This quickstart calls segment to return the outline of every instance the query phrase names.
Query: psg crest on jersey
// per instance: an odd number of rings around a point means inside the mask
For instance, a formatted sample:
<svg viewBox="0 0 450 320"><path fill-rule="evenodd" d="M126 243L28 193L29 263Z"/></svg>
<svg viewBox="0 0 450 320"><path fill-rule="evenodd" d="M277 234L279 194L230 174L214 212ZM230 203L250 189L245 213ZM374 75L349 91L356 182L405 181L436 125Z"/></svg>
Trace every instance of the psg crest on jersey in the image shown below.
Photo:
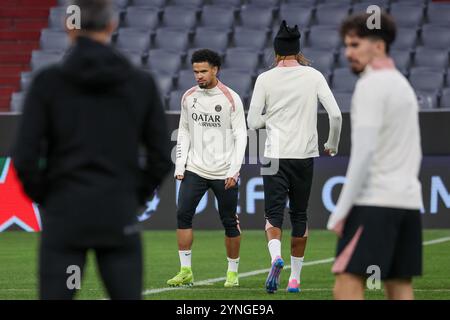
<svg viewBox="0 0 450 320"><path fill-rule="evenodd" d="M215 111L218 112L219 112L223 109L222 108L220 105L216 105L215 107Z"/></svg>

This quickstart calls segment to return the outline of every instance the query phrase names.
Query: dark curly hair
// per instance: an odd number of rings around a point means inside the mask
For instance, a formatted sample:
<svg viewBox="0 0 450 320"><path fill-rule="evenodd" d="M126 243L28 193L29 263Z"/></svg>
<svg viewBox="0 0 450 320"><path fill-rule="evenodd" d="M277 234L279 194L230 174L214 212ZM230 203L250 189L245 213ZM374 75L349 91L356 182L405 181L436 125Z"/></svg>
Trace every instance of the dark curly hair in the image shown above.
<svg viewBox="0 0 450 320"><path fill-rule="evenodd" d="M192 55L191 60L191 64L204 62L208 62L211 66L216 66L219 70L221 66L221 59L220 55L216 52L208 49L202 49L195 51Z"/></svg>
<svg viewBox="0 0 450 320"><path fill-rule="evenodd" d="M394 41L396 37L396 25L394 20L392 16L382 11L380 19L381 27L380 29L375 28L370 30L367 25L367 21L371 15L367 13L360 13L354 14L348 17L342 24L340 28L340 35L343 40L347 34L355 34L361 38L366 38L379 39L384 41L386 46L386 53L389 53L390 46Z"/></svg>

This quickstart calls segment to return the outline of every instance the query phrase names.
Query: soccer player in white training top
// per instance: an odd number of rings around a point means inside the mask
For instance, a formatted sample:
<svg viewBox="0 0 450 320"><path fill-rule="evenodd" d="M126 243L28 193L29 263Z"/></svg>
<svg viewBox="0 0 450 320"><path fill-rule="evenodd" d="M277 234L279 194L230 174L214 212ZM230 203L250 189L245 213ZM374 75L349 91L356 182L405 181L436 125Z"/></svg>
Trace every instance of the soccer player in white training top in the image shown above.
<svg viewBox="0 0 450 320"><path fill-rule="evenodd" d="M320 101L328 113L330 128L328 140L325 144L325 152L332 155L337 155L342 121L341 113L334 97L323 75L312 67L307 66L308 62L300 52L300 33L297 26L291 28L283 21L273 43L276 56L276 67L259 75L256 81L248 116L248 124L251 129L266 128L267 134L264 156L270 160L272 168L278 164L278 170L269 174L262 172L264 184L266 231L272 266L266 281L266 291L271 294L278 289L280 272L285 264L281 256L281 246L282 226L287 197L289 200L289 213L292 226L291 241L291 272L287 292L300 292L300 277L308 234L307 217L307 210L313 176L314 158L319 156L317 126L318 101ZM261 115L265 107L266 113Z"/></svg>
<svg viewBox="0 0 450 320"><path fill-rule="evenodd" d="M178 225L177 233L181 271L166 283L171 286L193 285L193 275L191 267L191 248L193 241L192 221L198 204L207 190L211 188L217 198L220 217L225 230L225 243L228 260L228 269L225 287L234 287L239 285L238 278L238 272L241 229L236 211L238 198L238 177L245 153L247 141L247 131L243 106L240 96L218 80L217 75L221 65L221 58L216 52L206 49L202 49L193 53L191 61L196 80L198 85L187 91L182 98L180 120L177 145L175 176L181 183L178 199L177 221Z"/></svg>
<svg viewBox="0 0 450 320"><path fill-rule="evenodd" d="M389 49L396 36L396 26L391 16L382 13L380 17L381 28L368 29L369 14L358 14L350 17L342 23L340 32L345 43L347 59L353 72L360 75L352 98L351 115L352 143L351 155L345 183L336 207L329 220L328 227L339 234L337 257L332 269L336 276L334 295L336 299L364 299L365 280L376 270L384 284L386 295L389 299L413 299L412 276L421 275L422 269L421 218L419 210L422 206L421 186L418 176L422 157L418 116L418 105L415 93L405 77L396 69L393 61L389 56Z"/></svg>

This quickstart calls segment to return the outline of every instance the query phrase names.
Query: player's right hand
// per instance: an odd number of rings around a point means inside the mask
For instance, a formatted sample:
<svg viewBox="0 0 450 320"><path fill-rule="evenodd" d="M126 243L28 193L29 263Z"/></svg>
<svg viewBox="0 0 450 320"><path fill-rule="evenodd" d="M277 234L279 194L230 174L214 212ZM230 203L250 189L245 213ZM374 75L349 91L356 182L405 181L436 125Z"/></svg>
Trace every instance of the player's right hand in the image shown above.
<svg viewBox="0 0 450 320"><path fill-rule="evenodd" d="M177 175L176 178L178 180L183 180L184 179L184 175Z"/></svg>
<svg viewBox="0 0 450 320"><path fill-rule="evenodd" d="M337 154L335 150L327 149L325 149L324 152L326 154L333 157L334 156Z"/></svg>

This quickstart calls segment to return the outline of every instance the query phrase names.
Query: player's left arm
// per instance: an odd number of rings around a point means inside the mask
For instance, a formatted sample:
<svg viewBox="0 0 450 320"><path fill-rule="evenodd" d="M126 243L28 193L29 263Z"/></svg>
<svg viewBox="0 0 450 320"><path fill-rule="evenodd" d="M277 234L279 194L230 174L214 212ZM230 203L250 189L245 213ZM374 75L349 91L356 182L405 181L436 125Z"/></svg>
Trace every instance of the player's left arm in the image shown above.
<svg viewBox="0 0 450 320"><path fill-rule="evenodd" d="M384 104L382 99L383 94L369 82L359 83L353 98L352 123L352 144L351 155L347 171L345 183L334 211L330 216L327 226L328 230L334 230L337 234L341 234L344 222L352 207L363 185L367 181L369 174L369 169L376 151L379 133L381 127L383 122L383 110Z"/></svg>
<svg viewBox="0 0 450 320"><path fill-rule="evenodd" d="M244 110L242 102L240 98L237 94L233 94L233 98L235 103L235 110L231 112L230 118L231 122L231 127L232 135L234 139L234 144L231 161L230 168L227 174L227 178L233 178L235 182L237 182L245 154L247 143L247 129Z"/></svg>
<svg viewBox="0 0 450 320"><path fill-rule="evenodd" d="M265 91L263 83L260 75L256 81L252 96L248 113L247 120L249 128L254 130L259 129L265 127L266 121L266 116L262 114L266 103L265 98Z"/></svg>
<svg viewBox="0 0 450 320"><path fill-rule="evenodd" d="M340 139L341 130L342 124L342 117L341 112L332 92L322 74L320 74L320 79L318 83L318 98L327 112L329 119L329 134L328 139L324 146L325 150L331 155L336 155L338 151L338 147Z"/></svg>

